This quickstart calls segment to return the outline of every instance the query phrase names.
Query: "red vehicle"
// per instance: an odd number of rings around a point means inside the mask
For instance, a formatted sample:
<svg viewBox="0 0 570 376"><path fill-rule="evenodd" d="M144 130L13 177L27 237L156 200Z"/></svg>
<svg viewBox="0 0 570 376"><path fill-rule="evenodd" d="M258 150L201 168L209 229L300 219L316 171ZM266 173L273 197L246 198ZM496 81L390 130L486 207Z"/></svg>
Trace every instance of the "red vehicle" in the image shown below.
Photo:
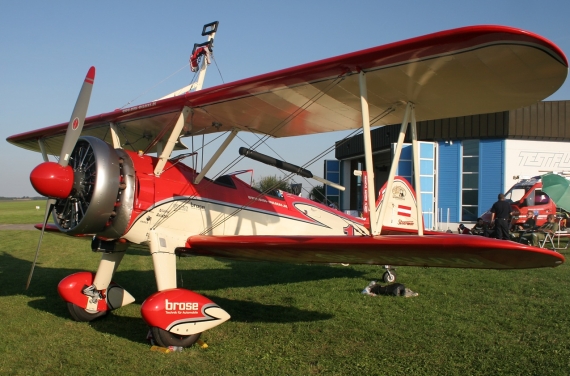
<svg viewBox="0 0 570 376"><path fill-rule="evenodd" d="M536 220L536 225L539 226L545 223L548 214L556 214L558 210L555 203L546 193L542 191L542 184L540 175L530 178L521 180L511 187L505 194L505 198L510 201L513 213L512 221L512 225L519 224L523 224L529 211L533 212ZM483 221L490 222L491 218L491 212L487 211L482 215Z"/></svg>

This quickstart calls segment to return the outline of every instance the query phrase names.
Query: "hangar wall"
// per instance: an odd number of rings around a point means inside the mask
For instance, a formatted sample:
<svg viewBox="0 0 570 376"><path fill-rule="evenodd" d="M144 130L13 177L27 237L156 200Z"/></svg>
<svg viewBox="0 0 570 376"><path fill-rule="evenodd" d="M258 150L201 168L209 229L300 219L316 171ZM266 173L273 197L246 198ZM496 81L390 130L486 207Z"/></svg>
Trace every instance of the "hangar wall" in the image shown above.
<svg viewBox="0 0 570 376"><path fill-rule="evenodd" d="M436 143L435 193L434 205L437 209L437 221L451 223L466 222L488 210L496 200L498 193L505 192L514 184L516 176L535 176L548 171L570 171L570 118L570 101L543 101L529 106L508 111L418 122L418 140ZM348 190L340 195L340 210L360 210L360 187L352 172L359 165L364 165L363 137L359 135L337 143L335 157L341 161L341 182ZM379 126L371 131L376 189L380 188L385 181L391 164L390 146L397 141L400 124ZM464 155L466 149L473 151L474 143L478 143L476 155ZM404 142L411 142L409 131ZM472 164L478 158L477 168Z"/></svg>

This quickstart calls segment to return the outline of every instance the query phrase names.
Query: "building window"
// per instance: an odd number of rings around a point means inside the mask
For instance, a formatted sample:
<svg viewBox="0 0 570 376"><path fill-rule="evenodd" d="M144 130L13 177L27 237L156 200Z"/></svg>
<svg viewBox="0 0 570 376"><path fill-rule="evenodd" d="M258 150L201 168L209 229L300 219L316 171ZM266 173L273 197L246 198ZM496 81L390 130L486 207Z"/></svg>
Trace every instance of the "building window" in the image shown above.
<svg viewBox="0 0 570 376"><path fill-rule="evenodd" d="M325 170L324 168L325 179L337 184L340 184L340 161L336 160L325 160ZM325 185L325 192L326 202L329 206L332 205L338 209L340 206L340 192L339 190L328 185Z"/></svg>
<svg viewBox="0 0 570 376"><path fill-rule="evenodd" d="M478 217L479 170L479 140L466 140L462 142L462 188L461 202L462 212L462 221L476 221Z"/></svg>
<svg viewBox="0 0 570 376"><path fill-rule="evenodd" d="M357 201L356 206L357 210L361 213L363 212L363 207L362 186L362 177L360 176L356 176L356 199ZM359 162L356 162L356 168L351 169L361 171L363 170L363 163Z"/></svg>

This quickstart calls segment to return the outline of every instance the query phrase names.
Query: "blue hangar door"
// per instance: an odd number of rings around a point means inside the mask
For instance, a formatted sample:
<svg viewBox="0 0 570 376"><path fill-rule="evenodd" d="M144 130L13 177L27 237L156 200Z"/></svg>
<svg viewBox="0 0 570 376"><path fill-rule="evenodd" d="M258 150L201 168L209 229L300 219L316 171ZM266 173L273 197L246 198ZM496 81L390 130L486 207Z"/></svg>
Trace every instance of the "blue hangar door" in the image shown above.
<svg viewBox="0 0 570 376"><path fill-rule="evenodd" d="M418 142L420 151L419 153L420 177L422 208L425 229L435 229L434 215L435 211L435 144L430 142ZM400 158L397 166L396 175L404 177L414 186L412 160L412 144L404 144ZM393 158L396 145L394 142L391 146L392 160Z"/></svg>

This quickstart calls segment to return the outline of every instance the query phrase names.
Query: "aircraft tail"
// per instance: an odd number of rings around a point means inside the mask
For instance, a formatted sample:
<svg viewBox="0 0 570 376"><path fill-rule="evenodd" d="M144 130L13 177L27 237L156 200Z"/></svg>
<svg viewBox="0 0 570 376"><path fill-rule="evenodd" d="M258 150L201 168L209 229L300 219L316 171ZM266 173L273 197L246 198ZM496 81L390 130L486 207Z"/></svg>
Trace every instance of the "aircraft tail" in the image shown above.
<svg viewBox="0 0 570 376"><path fill-rule="evenodd" d="M415 192L407 180L399 176L395 176L390 193L386 194L387 183L380 189L379 196L376 202L376 217L375 219L377 226L382 222L382 227L386 226L392 228L404 229L413 232L418 232L420 225L423 229L423 222L418 224L418 219L416 201L416 196ZM384 204L385 206L383 222L380 217Z"/></svg>

